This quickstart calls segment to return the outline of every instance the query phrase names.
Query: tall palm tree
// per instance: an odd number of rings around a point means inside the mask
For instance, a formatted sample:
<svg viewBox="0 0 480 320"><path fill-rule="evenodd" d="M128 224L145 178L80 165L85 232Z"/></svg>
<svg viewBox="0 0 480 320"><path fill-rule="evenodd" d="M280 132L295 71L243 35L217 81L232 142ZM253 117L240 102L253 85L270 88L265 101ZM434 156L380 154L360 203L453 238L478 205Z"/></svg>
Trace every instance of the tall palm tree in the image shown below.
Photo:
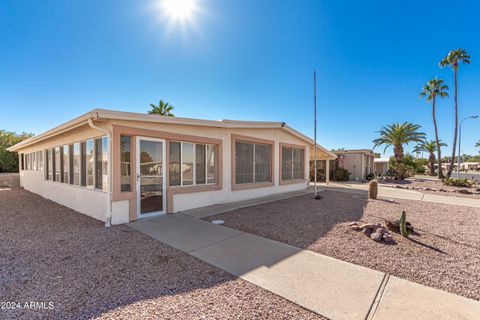
<svg viewBox="0 0 480 320"><path fill-rule="evenodd" d="M475 147L480 148L480 139L477 143L476 141Z"/></svg>
<svg viewBox="0 0 480 320"><path fill-rule="evenodd" d="M153 104L150 104L151 110L147 112L150 114L174 117L172 111L174 107L167 102L167 103L160 99L158 106Z"/></svg>
<svg viewBox="0 0 480 320"><path fill-rule="evenodd" d="M441 60L439 64L441 68L449 66L453 68L454 74L454 101L455 123L455 128L453 145L452 152L451 164L447 172L447 179L451 176L455 161L456 148L458 132L458 68L460 63L466 64L470 64L470 57L467 52L463 49L459 48L460 49L450 51L446 57Z"/></svg>
<svg viewBox="0 0 480 320"><path fill-rule="evenodd" d="M407 122L402 123L404 124L395 123L388 125L384 127L379 131L379 138L373 140L374 148L375 148L381 145L385 145L385 150L391 146L393 146L394 152L394 156L397 163L402 163L404 159L404 152L403 145L411 142L415 142L419 143L425 140L426 135L423 133L418 131L422 126L414 124Z"/></svg>
<svg viewBox="0 0 480 320"><path fill-rule="evenodd" d="M449 86L445 85L443 80L435 78L430 80L424 85L420 94L420 98L426 97L426 102L432 102L432 114L433 122L435 130L435 139L437 146L436 151L437 149L439 171L438 175L440 179L443 179L444 177L442 169L440 141L438 135L438 129L436 119L436 97L443 98L448 97L447 91Z"/></svg>
<svg viewBox="0 0 480 320"><path fill-rule="evenodd" d="M433 140L429 141L423 141L416 146L415 145L414 152L428 152L429 154L429 167L430 175L434 176L435 174L435 151L436 153L438 147L446 146L448 145L444 143L439 140ZM439 162L439 171L441 171L441 162Z"/></svg>

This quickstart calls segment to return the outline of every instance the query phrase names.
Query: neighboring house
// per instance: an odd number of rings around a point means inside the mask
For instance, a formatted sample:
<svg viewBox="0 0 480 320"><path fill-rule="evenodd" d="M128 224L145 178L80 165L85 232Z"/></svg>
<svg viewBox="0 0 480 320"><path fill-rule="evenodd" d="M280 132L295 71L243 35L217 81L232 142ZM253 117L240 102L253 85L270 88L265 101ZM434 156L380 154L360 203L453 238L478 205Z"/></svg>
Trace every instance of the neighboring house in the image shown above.
<svg viewBox="0 0 480 320"><path fill-rule="evenodd" d="M372 150L364 149L360 149L356 150L344 150L332 151L338 156L343 156L345 167L350 173L350 180L364 180L370 174L374 172L374 153Z"/></svg>
<svg viewBox="0 0 480 320"><path fill-rule="evenodd" d="M460 164L460 170L464 171L479 170L480 168L480 163L478 162L464 162Z"/></svg>
<svg viewBox="0 0 480 320"><path fill-rule="evenodd" d="M334 166L334 161L336 158L335 154L326 150L322 147L317 145L317 169L318 173L317 178L319 182L323 182L329 183L330 179L330 176ZM312 182L314 179L314 170L315 156L313 144L310 147L310 178Z"/></svg>
<svg viewBox="0 0 480 320"><path fill-rule="evenodd" d="M388 158L375 158L374 161L374 173L376 173L378 175L382 175L382 176L386 175L390 167L390 159Z"/></svg>
<svg viewBox="0 0 480 320"><path fill-rule="evenodd" d="M223 202L235 201L308 188L308 182L311 139L291 128L284 123L222 120L218 121L200 120L95 109L88 113L9 148L20 155L20 183L25 189L107 223L118 224L165 213L172 213ZM331 153L319 146L323 156L336 157Z"/></svg>

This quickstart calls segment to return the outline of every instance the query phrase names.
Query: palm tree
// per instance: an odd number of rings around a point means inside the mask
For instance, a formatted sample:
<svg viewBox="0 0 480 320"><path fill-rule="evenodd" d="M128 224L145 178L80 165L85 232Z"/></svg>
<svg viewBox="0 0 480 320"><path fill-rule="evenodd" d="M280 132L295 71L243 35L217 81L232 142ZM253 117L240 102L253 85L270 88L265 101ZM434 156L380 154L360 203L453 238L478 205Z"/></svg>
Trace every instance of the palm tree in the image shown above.
<svg viewBox="0 0 480 320"><path fill-rule="evenodd" d="M476 141L475 147L480 148L480 139L477 143Z"/></svg>
<svg viewBox="0 0 480 320"><path fill-rule="evenodd" d="M418 131L422 126L414 124L407 122L402 123L404 124L394 123L384 127L378 132L380 136L379 138L373 140L374 148L375 148L381 145L385 145L385 150L391 146L393 146L394 150L394 156L397 163L402 163L404 159L404 152L403 145L411 142L415 142L419 143L423 141L426 137L424 133Z"/></svg>
<svg viewBox="0 0 480 320"><path fill-rule="evenodd" d="M452 152L451 164L447 172L447 178L450 178L454 166L455 158L456 148L458 132L458 74L458 68L460 63L466 64L470 64L470 57L467 52L463 49L459 48L460 49L450 51L446 57L440 61L439 65L443 68L449 66L453 68L454 74L454 101L455 123L455 128L453 145Z"/></svg>
<svg viewBox="0 0 480 320"><path fill-rule="evenodd" d="M443 80L435 78L430 80L424 85L420 94L420 98L426 97L426 101L428 102L432 101L432 114L433 122L435 130L435 139L437 146L438 163L439 171L438 175L440 179L444 178L442 169L440 141L438 137L438 129L436 119L436 97L444 98L449 96L447 92L448 86L444 84Z"/></svg>
<svg viewBox="0 0 480 320"><path fill-rule="evenodd" d="M150 104L151 110L147 113L157 115L174 117L172 111L174 107L167 102L167 103L160 99L158 106L153 104Z"/></svg>
<svg viewBox="0 0 480 320"><path fill-rule="evenodd" d="M423 141L417 145L414 149L414 152L428 152L429 154L429 167L430 173L433 177L435 174L435 152L439 150L437 150L438 146L443 147L441 146L446 146L448 145L444 143L439 140L433 140L429 141ZM439 162L439 171L441 171L441 162Z"/></svg>

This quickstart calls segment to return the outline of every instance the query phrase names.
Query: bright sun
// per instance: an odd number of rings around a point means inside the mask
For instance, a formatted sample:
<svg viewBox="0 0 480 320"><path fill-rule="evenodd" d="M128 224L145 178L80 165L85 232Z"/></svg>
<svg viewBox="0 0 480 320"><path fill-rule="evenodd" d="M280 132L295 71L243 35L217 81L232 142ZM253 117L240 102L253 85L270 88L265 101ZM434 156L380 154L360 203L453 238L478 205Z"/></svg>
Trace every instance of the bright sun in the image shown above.
<svg viewBox="0 0 480 320"><path fill-rule="evenodd" d="M162 0L162 7L165 11L165 14L173 19L178 20L187 20L191 18L193 14L197 9L197 0Z"/></svg>

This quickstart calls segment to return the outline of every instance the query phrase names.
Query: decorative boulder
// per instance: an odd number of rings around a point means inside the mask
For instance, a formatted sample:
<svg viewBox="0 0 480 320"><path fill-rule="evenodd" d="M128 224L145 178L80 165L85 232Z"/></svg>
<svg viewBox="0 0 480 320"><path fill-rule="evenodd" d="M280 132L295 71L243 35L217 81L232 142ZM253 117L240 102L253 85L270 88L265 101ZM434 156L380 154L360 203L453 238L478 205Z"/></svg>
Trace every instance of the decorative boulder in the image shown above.
<svg viewBox="0 0 480 320"><path fill-rule="evenodd" d="M380 242L382 240L383 234L381 233L375 232L370 235L370 237L371 239L377 242Z"/></svg>

